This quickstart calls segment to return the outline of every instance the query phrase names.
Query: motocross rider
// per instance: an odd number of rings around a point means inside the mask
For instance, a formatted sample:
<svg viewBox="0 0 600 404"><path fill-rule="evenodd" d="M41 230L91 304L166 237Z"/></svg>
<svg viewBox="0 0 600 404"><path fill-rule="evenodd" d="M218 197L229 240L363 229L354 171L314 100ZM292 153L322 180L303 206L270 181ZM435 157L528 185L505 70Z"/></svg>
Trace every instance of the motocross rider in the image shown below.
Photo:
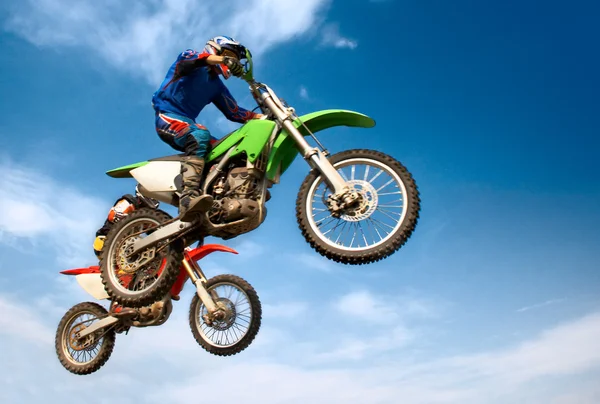
<svg viewBox="0 0 600 404"><path fill-rule="evenodd" d="M155 127L160 139L176 150L185 153L181 163L181 171L183 182L183 189L179 204L179 220L186 222L192 221L195 212L206 211L212 206L213 196L201 194L200 183L211 138L209 130L195 121L199 114L206 105L213 103L228 120L244 124L247 120L263 118L263 114L255 113L240 107L218 75L228 79L232 74L238 77L244 73L240 60L246 57L246 48L229 36L217 36L207 41L202 52L188 49L180 53L169 69L158 90L153 94L152 103L155 113Z"/></svg>

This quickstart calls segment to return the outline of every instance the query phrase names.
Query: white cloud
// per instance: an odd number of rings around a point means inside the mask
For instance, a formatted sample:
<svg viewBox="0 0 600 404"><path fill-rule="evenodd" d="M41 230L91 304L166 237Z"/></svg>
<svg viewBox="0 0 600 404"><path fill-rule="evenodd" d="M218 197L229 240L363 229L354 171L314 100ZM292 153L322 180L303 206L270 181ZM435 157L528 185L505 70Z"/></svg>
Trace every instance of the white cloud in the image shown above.
<svg viewBox="0 0 600 404"><path fill-rule="evenodd" d="M308 91L307 91L306 87L302 86L301 85L299 94L302 99L307 100L309 99Z"/></svg>
<svg viewBox="0 0 600 404"><path fill-rule="evenodd" d="M297 262L301 266L310 270L315 269L319 271L326 272L331 272L334 270L336 263L320 255L316 251L311 253L298 253L290 254L290 258Z"/></svg>
<svg viewBox="0 0 600 404"><path fill-rule="evenodd" d="M370 338L362 338L342 336L336 344L335 348L317 353L310 357L310 363L321 363L325 362L334 363L342 361L353 361L362 360L369 357L373 357L378 354L396 351L407 346L415 340L416 334L414 331L402 325L398 325L390 329L380 329Z"/></svg>
<svg viewBox="0 0 600 404"><path fill-rule="evenodd" d="M0 295L0 329L0 334L4 334L11 335L17 338L21 338L31 343L46 345L53 343L53 332L44 325L41 321L38 314L21 306L15 304L10 300Z"/></svg>
<svg viewBox="0 0 600 404"><path fill-rule="evenodd" d="M6 29L20 35L40 47L57 46L72 47L84 53L99 54L104 61L118 68L147 79L153 87L160 83L168 66L180 51L189 48L202 49L207 39L217 35L230 35L247 45L257 58L270 48L304 34L317 23L319 14L330 0L305 0L301 2L290 0L231 0L208 4L200 0L107 1L26 0L11 5Z"/></svg>
<svg viewBox="0 0 600 404"><path fill-rule="evenodd" d="M323 27L321 34L322 35L321 40L322 45L331 46L338 48L345 48L354 49L359 45L356 41L345 37L340 34L339 27L338 23L329 23Z"/></svg>
<svg viewBox="0 0 600 404"><path fill-rule="evenodd" d="M28 240L34 246L51 246L57 253L57 260L62 263L77 266L93 257L92 244L96 231L102 224L109 207L108 203L86 195L31 168L26 168L3 159L0 163L0 203L0 242L14 245L16 241Z"/></svg>
<svg viewBox="0 0 600 404"><path fill-rule="evenodd" d="M440 303L434 303L423 299L406 296L391 296L381 294L377 296L366 290L361 290L346 294L333 302L333 307L342 314L356 318L363 322L386 324L398 323L412 317L421 318L437 316L437 311L441 309Z"/></svg>
<svg viewBox="0 0 600 404"><path fill-rule="evenodd" d="M558 303L562 302L566 299L552 299L541 303L535 304L528 306L522 307L516 310L518 312L523 312L539 308Z"/></svg>
<svg viewBox="0 0 600 404"><path fill-rule="evenodd" d="M395 308L383 299L376 299L369 291L360 291L347 294L334 303L335 308L342 313L359 319L363 321L383 323L396 322L399 316Z"/></svg>
<svg viewBox="0 0 600 404"><path fill-rule="evenodd" d="M3 317L0 343L3 348L3 363L9 365L0 368L0 401L5 402L67 401L72 397L108 385L112 386L101 395L86 396L89 403L101 403L116 399L120 402L187 402L207 386L215 390L227 390L227 400L243 399L247 403L327 403L334 402L357 403L397 403L400 396L405 404L430 403L457 403L466 404L520 402L591 403L598 394L597 386L571 377L600 368L600 312L562 324L518 345L499 350L450 357L409 359L412 354L404 349L409 338L400 327L390 335L377 335L377 329L370 340L354 341L341 339L337 347L329 351L330 358L365 357L365 346L376 345L383 350L392 342L397 344L397 348L388 351L385 360L361 362L361 366L349 367L345 361L318 364L314 355L304 355L294 362L282 362L281 353L301 351L302 344L288 334L281 334L286 340L273 347L268 326L262 342L238 355L227 358L219 358L206 353L195 344L186 323L186 312L177 305L172 319L161 327L132 330L129 335L118 335L115 351L106 366L94 375L80 377L69 375L60 366L52 349L54 319L37 315L34 308L17 303L5 296L0 296L0 310L10 315ZM230 389L232 379L237 384L235 389ZM151 386L146 385L148 379L155 380ZM30 343L43 340L43 345Z"/></svg>
<svg viewBox="0 0 600 404"><path fill-rule="evenodd" d="M430 403L457 403L466 404L520 402L526 397L528 402L565 402L566 397L575 402L588 402L598 392L596 387L562 382L557 377L563 375L576 375L587 370L597 369L600 364L600 355L596 341L600 340L600 314L594 314L555 328L521 345L500 351L423 361L400 359L393 361L391 357L381 364L375 365L362 364L359 368L337 367L304 368L299 364L292 365L273 362L235 364L208 375L203 382L216 388L226 388L228 380L237 380L238 386L227 398L232 400L243 399L248 402L273 403L300 403L304 402L327 403L334 402L357 403L397 403L399 398L405 404ZM197 395L201 388L193 378L187 381L171 384L163 390L162 397L168 397L175 402L186 402L190 396ZM527 382L547 376L545 380L553 389L532 389ZM368 342L358 343L347 346L346 353L360 353ZM572 348L566 350L561 347L565 344ZM572 350L580 352L573 357ZM517 376L510 377L515 369ZM526 368L527 374L519 373Z"/></svg>
<svg viewBox="0 0 600 404"><path fill-rule="evenodd" d="M512 383L522 383L543 376L552 376L574 373L592 369L600 365L600 313L595 313L565 324L563 324L544 332L535 340L525 342L518 346L499 352L476 355L457 359L457 363L477 369L483 374L492 374L499 379Z"/></svg>
<svg viewBox="0 0 600 404"><path fill-rule="evenodd" d="M240 256L244 257L245 259L258 257L263 254L266 250L265 246L257 242L253 241L249 239L245 239L237 243L234 242L230 247L234 249L238 252Z"/></svg>
<svg viewBox="0 0 600 404"><path fill-rule="evenodd" d="M296 318L307 311L309 305L305 302L282 302L284 303L272 304L262 304L264 317L281 318Z"/></svg>

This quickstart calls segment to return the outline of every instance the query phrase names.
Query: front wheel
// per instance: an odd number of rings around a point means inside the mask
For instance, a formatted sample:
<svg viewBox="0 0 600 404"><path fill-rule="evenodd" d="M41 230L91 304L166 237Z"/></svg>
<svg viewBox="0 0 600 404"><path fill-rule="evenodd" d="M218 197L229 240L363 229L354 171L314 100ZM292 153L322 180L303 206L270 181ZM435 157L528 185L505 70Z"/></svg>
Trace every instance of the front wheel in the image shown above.
<svg viewBox="0 0 600 404"><path fill-rule="evenodd" d="M261 325L262 309L260 301L254 288L245 280L235 275L218 275L208 280L205 287L221 311L218 319L207 319L207 308L195 293L190 306L189 317L189 323L194 337L198 344L211 354L222 356L228 356L236 354L247 348L254 339L258 332Z"/></svg>
<svg viewBox="0 0 600 404"><path fill-rule="evenodd" d="M101 329L77 340L76 335L84 330L94 322L107 316L108 314L105 308L95 302L84 302L76 305L66 312L60 321L55 335L55 349L59 360L65 369L74 374L85 375L95 372L107 362L113 350L116 338L115 328Z"/></svg>
<svg viewBox="0 0 600 404"><path fill-rule="evenodd" d="M297 197L296 208L298 225L308 243L320 254L336 262L356 265L372 263L390 256L403 246L415 229L419 217L420 203L418 189L410 172L399 162L390 156L377 151L367 150L348 150L329 157L330 162L346 182L358 192L359 198L355 204L347 208L340 215L335 215L329 210L327 199L331 192L320 173L314 169L308 174L301 186Z"/></svg>

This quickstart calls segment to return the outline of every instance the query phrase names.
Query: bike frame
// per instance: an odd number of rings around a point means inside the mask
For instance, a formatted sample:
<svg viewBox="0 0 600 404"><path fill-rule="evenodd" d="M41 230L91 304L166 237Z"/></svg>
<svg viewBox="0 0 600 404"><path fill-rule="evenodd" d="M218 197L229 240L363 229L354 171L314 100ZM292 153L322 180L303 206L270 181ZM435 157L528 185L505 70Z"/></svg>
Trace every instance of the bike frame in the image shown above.
<svg viewBox="0 0 600 404"><path fill-rule="evenodd" d="M226 246L218 244L208 244L192 249L186 248L178 276L170 291L172 296L176 296L180 294L183 289L188 278L192 281L196 288L196 293L206 307L209 315L210 316L218 310L214 300L216 297L211 295L205 288L207 279L198 263L198 261L210 254L217 252L225 252L239 254L236 250ZM108 299L109 297L105 290L101 279L99 266L88 266L90 267L72 269L60 271L61 274L75 276L78 283L85 291L98 300ZM82 331L78 337L81 338L107 326L118 322L119 318L109 315Z"/></svg>

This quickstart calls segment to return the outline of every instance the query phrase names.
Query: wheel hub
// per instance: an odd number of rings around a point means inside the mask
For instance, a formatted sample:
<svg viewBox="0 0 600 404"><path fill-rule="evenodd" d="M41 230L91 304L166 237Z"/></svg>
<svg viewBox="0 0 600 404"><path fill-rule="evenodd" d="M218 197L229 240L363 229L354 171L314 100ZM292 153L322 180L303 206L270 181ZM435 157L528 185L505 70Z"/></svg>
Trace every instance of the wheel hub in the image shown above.
<svg viewBox="0 0 600 404"><path fill-rule="evenodd" d="M134 261L127 258L133 251L133 245L140 237L130 237L122 242L119 248L118 264L119 270L119 274L131 274L136 272L141 267L150 261L155 258L155 248L150 248L140 253Z"/></svg>
<svg viewBox="0 0 600 404"><path fill-rule="evenodd" d="M358 194L359 196L358 200L351 206L345 208L340 216L343 220L357 222L370 217L377 208L378 201L377 192L376 190L370 182L362 180L352 180L347 182L347 184L351 185Z"/></svg>
<svg viewBox="0 0 600 404"><path fill-rule="evenodd" d="M207 325L219 331L224 331L230 328L235 323L236 315L236 311L235 306L229 299L225 298L220 298L215 302L218 308L216 312L211 315L207 314L204 319Z"/></svg>
<svg viewBox="0 0 600 404"><path fill-rule="evenodd" d="M69 347L75 351L90 350L94 348L95 344L95 339L93 334L87 335L83 340L79 337L80 333L86 329L86 325L81 324L72 328L69 334Z"/></svg>

